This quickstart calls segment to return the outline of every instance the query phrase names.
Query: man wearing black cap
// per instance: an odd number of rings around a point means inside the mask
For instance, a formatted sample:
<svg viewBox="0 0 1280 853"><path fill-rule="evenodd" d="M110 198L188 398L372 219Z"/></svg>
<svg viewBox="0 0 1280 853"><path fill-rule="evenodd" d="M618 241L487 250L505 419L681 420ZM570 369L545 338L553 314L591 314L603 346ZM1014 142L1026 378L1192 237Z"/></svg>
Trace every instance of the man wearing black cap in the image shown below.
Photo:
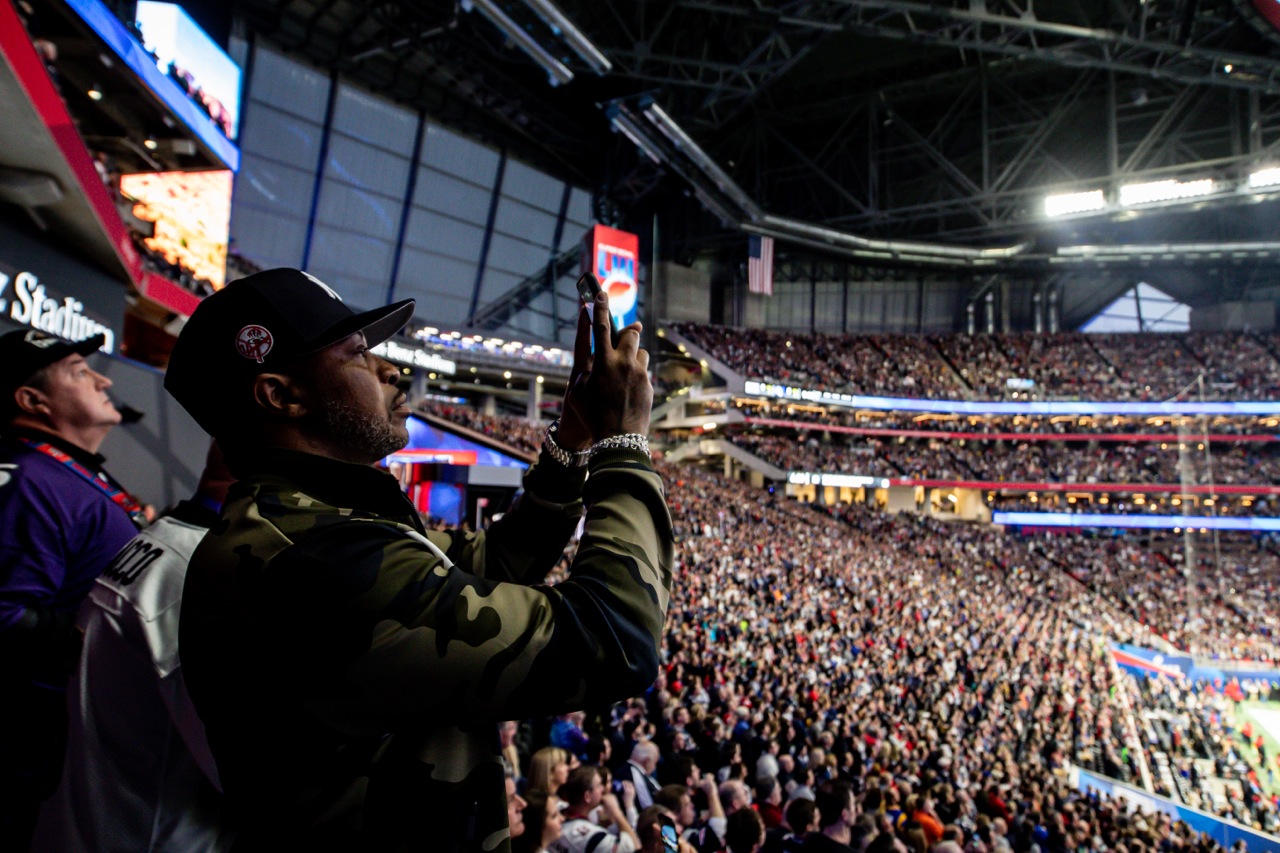
<svg viewBox="0 0 1280 853"><path fill-rule="evenodd" d="M77 609L108 561L144 524L141 507L103 468L97 449L121 417L106 393L112 382L89 367L86 358L103 344L102 335L75 343L32 330L19 330L0 336L0 531L0 709L0 849L25 851L39 804L57 785L66 733L65 686L78 647L74 621Z"/></svg>
<svg viewBox="0 0 1280 853"><path fill-rule="evenodd" d="M412 318L412 300L356 315L324 284L297 270L271 270L236 281L204 301L186 324L172 354L165 387L223 447L237 483L229 493L221 518L194 554L186 581L180 625L183 666L191 696L205 723L232 819L239 822L237 850L508 850L510 841L497 722L600 705L645 690L657 673L659 640L670 591L673 540L661 481L650 465L646 439L652 395L637 324L623 330L616 349L610 340L605 296L596 305L596 323L580 314L574 364L562 420L548 431L541 456L525 475L523 498L486 532L428 531L395 480L372 465L407 442L405 397L396 387L397 369L370 352ZM570 579L553 587L538 586L561 554L586 505L586 522Z"/></svg>

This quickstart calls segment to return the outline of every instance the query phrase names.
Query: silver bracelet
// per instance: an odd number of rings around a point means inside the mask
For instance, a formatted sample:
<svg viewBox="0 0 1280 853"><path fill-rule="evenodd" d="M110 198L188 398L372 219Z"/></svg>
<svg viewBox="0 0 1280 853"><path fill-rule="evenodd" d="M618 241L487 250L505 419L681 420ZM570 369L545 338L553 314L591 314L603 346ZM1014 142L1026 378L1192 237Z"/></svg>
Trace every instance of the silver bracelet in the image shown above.
<svg viewBox="0 0 1280 853"><path fill-rule="evenodd" d="M588 454L593 457L600 452L615 449L637 450L650 457L648 436L641 434L624 434L607 438L597 442L589 449Z"/></svg>
<svg viewBox="0 0 1280 853"><path fill-rule="evenodd" d="M589 460L591 450L581 451L569 451L563 448L556 442L555 437L559 428L559 418L549 425L545 434L542 447L555 461L569 468L576 468L585 467Z"/></svg>

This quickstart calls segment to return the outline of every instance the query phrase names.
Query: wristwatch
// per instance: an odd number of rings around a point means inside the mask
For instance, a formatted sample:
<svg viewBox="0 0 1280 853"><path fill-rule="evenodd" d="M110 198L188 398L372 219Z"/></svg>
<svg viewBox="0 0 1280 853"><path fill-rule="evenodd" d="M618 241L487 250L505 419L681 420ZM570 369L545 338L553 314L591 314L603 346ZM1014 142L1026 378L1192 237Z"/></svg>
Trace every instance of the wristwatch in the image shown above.
<svg viewBox="0 0 1280 853"><path fill-rule="evenodd" d="M586 466L591 454L591 450L581 451L569 451L563 448L556 442L555 437L559 428L559 418L548 426L542 445L543 449L557 462L569 468L578 468Z"/></svg>

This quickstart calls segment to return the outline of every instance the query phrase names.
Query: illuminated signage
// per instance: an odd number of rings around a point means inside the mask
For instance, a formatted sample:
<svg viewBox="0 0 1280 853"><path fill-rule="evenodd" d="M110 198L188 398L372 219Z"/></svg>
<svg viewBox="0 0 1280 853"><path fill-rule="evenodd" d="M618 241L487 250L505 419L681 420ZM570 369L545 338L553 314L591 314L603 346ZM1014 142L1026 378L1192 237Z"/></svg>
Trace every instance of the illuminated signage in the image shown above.
<svg viewBox="0 0 1280 853"><path fill-rule="evenodd" d="M207 116L225 137L234 141L237 132L242 70L176 3L139 0L136 10L136 30L141 36L144 48L156 57L157 66Z"/></svg>
<svg viewBox="0 0 1280 853"><path fill-rule="evenodd" d="M115 334L111 328L82 313L85 305L73 296L59 296L47 290L34 274L23 271L12 277L0 271L0 313L5 313L17 323L73 341L80 341L102 333L106 338L100 351L110 353L114 350ZM12 297L7 296L12 281Z"/></svg>
<svg viewBox="0 0 1280 853"><path fill-rule="evenodd" d="M1018 526L1161 529L1237 530L1251 531L1280 531L1280 518L1244 517L1208 517L1200 516L1038 512L998 512L993 513L992 520L994 524Z"/></svg>
<svg viewBox="0 0 1280 853"><path fill-rule="evenodd" d="M879 478L870 476L792 471L788 476L788 483L795 485L805 485L859 488L873 487L878 488L888 488L891 484L887 478Z"/></svg>
<svg viewBox="0 0 1280 853"><path fill-rule="evenodd" d="M387 360L411 366L448 374L455 374L457 370L456 362L446 359L436 353L429 353L424 350L407 346L391 341L387 341L373 348L372 352Z"/></svg>
<svg viewBox="0 0 1280 853"><path fill-rule="evenodd" d="M637 320L638 312L638 268L639 240L637 235L601 225L595 225L588 233L587 237L591 269L600 281L603 289L609 294L610 310L622 328Z"/></svg>
<svg viewBox="0 0 1280 853"><path fill-rule="evenodd" d="M477 464L478 456L477 451L465 450L410 448L406 448L387 457L387 461L405 464L436 464L462 466L473 466Z"/></svg>
<svg viewBox="0 0 1280 853"><path fill-rule="evenodd" d="M178 264L219 288L224 285L234 173L225 171L146 173L122 175L121 187L122 194L137 202L132 212L139 218L154 223L154 235L145 240L147 247L163 255L170 263Z"/></svg>
<svg viewBox="0 0 1280 853"><path fill-rule="evenodd" d="M1189 414L1228 415L1280 415L1280 402L1254 401L1228 402L1201 402L1179 401L1153 402L1069 401L1037 401L1019 402L948 400L851 395L749 380L744 385L745 395L790 400L796 400L843 407L885 411L909 411L982 415L1166 415Z"/></svg>
<svg viewBox="0 0 1280 853"><path fill-rule="evenodd" d="M179 84L158 67L156 59L131 35L129 30L101 0L67 0L68 5L111 49L116 55L204 144L220 161L233 171L239 170L240 151L214 120L207 105L191 96Z"/></svg>

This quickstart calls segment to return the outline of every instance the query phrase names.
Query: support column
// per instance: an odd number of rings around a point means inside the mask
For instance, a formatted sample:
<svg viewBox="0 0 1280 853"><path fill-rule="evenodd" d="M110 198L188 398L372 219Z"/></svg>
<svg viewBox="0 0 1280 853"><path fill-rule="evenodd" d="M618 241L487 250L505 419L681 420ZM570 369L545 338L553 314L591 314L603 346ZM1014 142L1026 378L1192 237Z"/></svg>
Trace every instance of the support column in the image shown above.
<svg viewBox="0 0 1280 853"><path fill-rule="evenodd" d="M481 407L481 413L487 416L493 416L497 415L496 398L493 394L487 394L482 398Z"/></svg>
<svg viewBox="0 0 1280 853"><path fill-rule="evenodd" d="M540 415L541 411L543 384L537 381L532 381L529 386L526 409L526 419L535 424L539 423L541 419Z"/></svg>

